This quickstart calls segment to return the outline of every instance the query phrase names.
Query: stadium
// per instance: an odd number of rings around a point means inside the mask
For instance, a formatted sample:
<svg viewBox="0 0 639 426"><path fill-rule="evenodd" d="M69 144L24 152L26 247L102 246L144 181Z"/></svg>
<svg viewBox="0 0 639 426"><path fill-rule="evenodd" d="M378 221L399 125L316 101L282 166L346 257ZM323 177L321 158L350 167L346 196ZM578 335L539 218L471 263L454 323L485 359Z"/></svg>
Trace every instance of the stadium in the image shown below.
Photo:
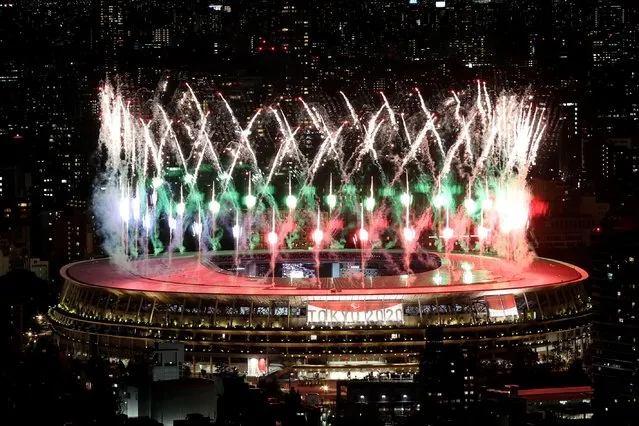
<svg viewBox="0 0 639 426"><path fill-rule="evenodd" d="M187 362L195 369L209 371L219 362L235 365L250 376L266 374L270 366L294 366L299 375L336 379L367 374L372 370L415 372L429 327L442 327L444 344L467 343L477 345L481 358L491 360L507 359L511 350L527 346L542 357L554 353L569 358L580 356L588 340L587 317L590 303L583 284L588 274L580 268L554 260L536 258L525 268L515 268L501 258L478 254L425 252L412 253L407 272L404 250L319 250L281 250L275 259L268 251L228 251L142 258L119 266L106 258L69 264L60 271L65 281L59 303L48 313L54 330L75 354L87 354L93 346L115 358L128 358L161 342L184 342Z"/></svg>

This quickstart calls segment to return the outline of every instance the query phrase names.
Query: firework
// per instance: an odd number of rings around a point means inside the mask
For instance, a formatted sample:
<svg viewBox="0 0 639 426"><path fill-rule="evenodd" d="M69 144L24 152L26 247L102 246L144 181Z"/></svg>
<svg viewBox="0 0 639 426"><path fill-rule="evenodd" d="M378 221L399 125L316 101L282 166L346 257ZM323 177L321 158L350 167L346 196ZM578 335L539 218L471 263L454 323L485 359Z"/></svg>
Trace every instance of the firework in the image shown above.
<svg viewBox="0 0 639 426"><path fill-rule="evenodd" d="M144 120L132 113L125 98L110 84L102 88L100 147L106 156L95 199L96 215L105 238L105 250L112 256L134 257L142 253L185 250L185 233L196 238L199 250L211 250L220 246L220 239L230 235L236 247L268 248L273 251L286 240L287 246L342 247L354 240L354 245L389 248L397 244L412 252L421 249L462 250L488 252L521 263L531 256L527 238L531 199L526 180L543 136L545 117L527 96L503 95L492 98L481 83L470 99L456 93L431 111L418 90L410 96L416 101L412 108L401 112L381 93L378 108L357 110L342 92L343 114L327 115L324 107L298 99L296 108L286 110L275 105L259 109L242 125L228 102L221 94L204 106L188 86L179 93L177 105L153 104ZM163 228L169 228L169 242L163 240ZM372 223L385 223L378 231Z"/></svg>

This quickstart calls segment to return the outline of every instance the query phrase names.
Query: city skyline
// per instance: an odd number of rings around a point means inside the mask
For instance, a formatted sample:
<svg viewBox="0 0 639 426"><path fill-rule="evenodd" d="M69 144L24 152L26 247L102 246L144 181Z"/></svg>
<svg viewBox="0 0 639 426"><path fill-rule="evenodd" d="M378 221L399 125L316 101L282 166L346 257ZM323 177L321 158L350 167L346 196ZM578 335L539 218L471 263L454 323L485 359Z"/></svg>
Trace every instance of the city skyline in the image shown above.
<svg viewBox="0 0 639 426"><path fill-rule="evenodd" d="M55 250L65 261L83 257L87 243L52 246L54 229L64 239L72 230L58 224L71 216L74 222L87 222L81 229L92 230L81 212L87 210L97 136L98 88L106 78L117 81L122 89L155 91L160 82L169 80L168 97L178 82L188 82L205 101L219 91L225 95L244 123L255 108L277 102L280 97L332 104L339 100L339 90L373 105L380 102L374 92L382 90L391 99L418 86L426 98L443 98L452 90L465 90L478 78L495 90L532 91L539 103L547 106L551 122L537 159L544 176L597 196L603 201L612 201L608 183L634 179L634 161L623 168L612 165L615 157L636 158L632 141L636 134L637 107L634 39L637 31L635 11L623 3L552 1L534 3L453 1L445 2L365 2L355 9L345 8L340 1L309 4L294 2L192 2L187 7L173 2L143 2L132 5L117 1L38 2L4 3L0 12L9 24L2 32L4 106L1 136L8 148L25 160L4 166L3 218L14 230L28 222L49 236L36 244L24 231L12 236L37 257L48 259Z"/></svg>
<svg viewBox="0 0 639 426"><path fill-rule="evenodd" d="M442 257L460 250L497 253L500 259L537 256L569 262L592 277L583 282L529 295L516 289L513 299L498 299L502 309L518 315L491 316L491 295L476 295L459 304L454 293L447 302L416 299L393 314L406 329L384 337L369 323L364 331L379 337L379 358L392 359L381 350L411 347L410 372L394 365L384 374L409 374L412 385L405 388L352 383L366 368L335 367L340 385L322 376L304 392L343 395L335 424L381 415L389 425L420 416L419 407L445 404L447 415L469 402L482 417L491 410L516 424L533 379L520 371L538 374L540 387L570 383L594 403L577 407L600 423L630 424L626 414L636 408L634 341L629 330L636 326L633 238L616 242L623 233L634 235L639 178L639 10L632 0L329 0L184 0L0 0L0 275L10 289L2 322L11 356L55 362L33 349L40 337L75 362L67 394L84 398L95 384L107 402L99 408L108 418L113 390L130 371L97 360L111 349L88 322L94 321L122 342L145 331L138 329L128 337L110 311L159 330L158 336L174 339L169 318L178 325L207 305L200 325L213 350L233 346L227 368L238 368L244 343L232 321L260 324L267 339L277 337L283 369L270 378L289 392L281 400L291 413L301 409L290 382L313 373L287 364L289 337L301 357L307 344L321 361L319 341L298 340L306 331L306 302L247 298L238 309L231 297L221 303L143 294L124 296L78 283L58 270L108 255L124 264L133 258L201 249L204 257L218 249L248 250L232 262L220 254L226 272L245 266L262 279L304 279L348 275L349 250L365 250L362 237L376 249L398 250L388 265L360 263L361 274L409 275L422 273L409 246L441 250ZM492 145L479 124L467 127L466 117L512 123L516 114L485 112L502 98L540 113L540 119L519 127L543 130L527 136L525 162L500 161L518 148L508 145L487 161L499 172L481 174L480 147ZM466 327L485 321L487 329L526 327L540 337L533 355L516 345L507 351L491 349L501 361L482 363L488 352L437 340L468 333L440 318L447 314ZM316 252L316 261L242 264L254 249L275 252L274 248ZM189 360L190 339L178 337L187 348L170 347L185 366L226 372L203 352ZM499 208L482 207L472 214L471 202L495 201L516 174L522 207L507 196ZM524 211L516 248L503 217ZM137 154L163 146L163 129L179 149L159 149L150 163ZM482 379L448 372L447 355ZM230 423L246 415L243 407L232 405L221 416ZM135 123L107 142L107 128L128 120ZM319 260L324 249L346 259L340 267ZM441 216L440 184L447 179L450 205ZM496 379L503 372L523 387L518 392ZM504 236L508 244L484 244L486 234ZM273 318L288 317L282 342ZM48 376L41 384L56 393L58 380ZM175 336L191 336L190 318ZM204 139L211 141L207 156L195 146ZM227 381L243 399L251 392ZM21 382L12 375L11 387L20 395ZM110 167L121 159L131 172ZM105 180L105 169L125 179ZM360 411L360 391L371 411ZM484 190L474 183L476 175L487 180ZM246 338L255 353L263 342ZM385 165L374 168L377 148ZM469 271L460 265L458 280L462 282ZM442 387L446 376L454 379L456 386ZM118 192L110 202L98 194ZM439 242L460 238L453 248ZM479 385L479 380L494 387L488 392ZM206 261L191 269L214 267ZM329 141L334 154L323 153ZM468 144L456 146L466 133ZM82 337L66 340L65 333Z"/></svg>

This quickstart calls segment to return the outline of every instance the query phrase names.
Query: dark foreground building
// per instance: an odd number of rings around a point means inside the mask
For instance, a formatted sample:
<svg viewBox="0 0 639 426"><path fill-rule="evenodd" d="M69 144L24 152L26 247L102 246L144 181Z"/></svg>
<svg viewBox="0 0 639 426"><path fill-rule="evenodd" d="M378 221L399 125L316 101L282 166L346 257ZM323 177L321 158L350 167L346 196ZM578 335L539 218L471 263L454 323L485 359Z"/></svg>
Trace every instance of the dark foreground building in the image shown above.
<svg viewBox="0 0 639 426"><path fill-rule="evenodd" d="M397 377L375 378L360 380L338 381L337 386L336 408L338 419L336 425L349 425L362 423L374 425L377 423L387 425L394 425L407 424L413 419L418 417L421 407L419 383L410 378L398 375Z"/></svg>
<svg viewBox="0 0 639 426"><path fill-rule="evenodd" d="M428 330L427 335L428 340L421 357L420 368L420 381L423 401L421 415L426 425L437 425L443 422L455 421L462 424L469 418L469 414L474 408L477 400L476 377L478 362L478 349L476 345L466 345L462 344L444 345L444 334L442 328L433 327Z"/></svg>
<svg viewBox="0 0 639 426"><path fill-rule="evenodd" d="M634 207L611 214L600 225L593 230L592 247L593 319L593 377L594 393L593 406L596 425L636 425L639 405L639 320L639 279L639 215Z"/></svg>

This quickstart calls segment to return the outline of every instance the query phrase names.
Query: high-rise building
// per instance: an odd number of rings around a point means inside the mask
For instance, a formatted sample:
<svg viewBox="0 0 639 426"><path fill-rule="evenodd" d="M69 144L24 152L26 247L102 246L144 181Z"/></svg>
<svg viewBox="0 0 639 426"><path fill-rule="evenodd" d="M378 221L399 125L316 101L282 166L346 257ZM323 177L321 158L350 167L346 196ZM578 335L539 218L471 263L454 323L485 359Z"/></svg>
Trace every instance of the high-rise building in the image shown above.
<svg viewBox="0 0 639 426"><path fill-rule="evenodd" d="M428 425L438 424L441 420L465 419L474 407L478 397L475 377L478 363L476 347L454 344L444 345L442 329L438 328L428 328L427 333L427 343L421 357L419 374L422 394L421 412L424 420Z"/></svg>
<svg viewBox="0 0 639 426"><path fill-rule="evenodd" d="M20 8L10 2L4 3L0 1L0 57L0 99L3 99L0 103L0 142L6 143L7 140L20 135L23 115L20 91L22 87L23 68L18 47L21 34L20 17Z"/></svg>
<svg viewBox="0 0 639 426"><path fill-rule="evenodd" d="M336 405L336 411L339 417L350 420L354 417L365 417L368 413L374 418L379 418L385 424L394 425L403 424L412 417L416 417L420 412L419 389L417 383L413 382L412 378L396 374L397 377L368 378L357 380L337 381L336 388L337 392Z"/></svg>
<svg viewBox="0 0 639 426"><path fill-rule="evenodd" d="M592 94L598 127L609 133L622 129L627 131L636 128L637 114L639 109L636 94L639 89L639 75L636 71L637 67L637 50L636 46L637 24L637 14L634 2L619 0L598 0L593 17L592 30L589 34L588 39L591 54L589 82L589 90Z"/></svg>
<svg viewBox="0 0 639 426"><path fill-rule="evenodd" d="M600 152L593 162L593 169L600 172L599 181L600 196L608 198L613 204L623 204L627 198L633 197L636 191L636 186L639 181L639 148L633 138L629 137L602 137L599 141Z"/></svg>
<svg viewBox="0 0 639 426"><path fill-rule="evenodd" d="M639 280L639 217L635 206L628 206L623 210L618 211L607 216L600 226L594 228L592 238L592 267L591 274L593 289L593 381L594 391L593 406L596 425L616 425L623 426L636 424L636 413L639 402L639 335Z"/></svg>
<svg viewBox="0 0 639 426"><path fill-rule="evenodd" d="M60 216L75 209L86 210L88 202L88 169L85 155L92 147L93 132L86 129L90 110L90 67L88 61L93 44L93 33L89 27L90 4L85 1L78 0L71 2L28 2L16 3L20 20L21 48L30 53L26 55L15 49L10 54L5 76L9 76L12 89L6 92L10 103L16 105L21 113L13 115L10 109L5 117L14 117L6 122L2 117L4 108L0 106L0 123L8 123L5 133L7 157L0 162L3 178L6 182L6 197L2 197L3 219L9 219L12 231L24 227L31 232L21 233L30 236L18 238L13 231L12 243L15 247L20 239L32 240L25 245L30 255L49 260L53 243L52 226L54 216ZM2 79L2 65L0 65L0 82Z"/></svg>
<svg viewBox="0 0 639 426"><path fill-rule="evenodd" d="M30 250L30 232L31 204L29 195L30 187L30 175L21 164L5 164L8 162L0 162L0 236L6 238L12 248ZM8 152L18 153L20 151L8 149Z"/></svg>
<svg viewBox="0 0 639 426"><path fill-rule="evenodd" d="M184 370L184 344L178 343L159 343L153 354L152 379L155 381L178 380L183 378Z"/></svg>
<svg viewBox="0 0 639 426"><path fill-rule="evenodd" d="M114 76L120 71L121 65L121 55L124 44L125 29L124 22L124 4L122 0L100 0L99 7L99 33L103 51L103 68L107 76Z"/></svg>
<svg viewBox="0 0 639 426"><path fill-rule="evenodd" d="M198 31L204 35L208 53L214 55L219 55L228 53L228 39L227 35L229 30L228 23L229 16L232 11L232 6L222 1L216 3L206 2L209 4L202 5L195 18L196 19Z"/></svg>

